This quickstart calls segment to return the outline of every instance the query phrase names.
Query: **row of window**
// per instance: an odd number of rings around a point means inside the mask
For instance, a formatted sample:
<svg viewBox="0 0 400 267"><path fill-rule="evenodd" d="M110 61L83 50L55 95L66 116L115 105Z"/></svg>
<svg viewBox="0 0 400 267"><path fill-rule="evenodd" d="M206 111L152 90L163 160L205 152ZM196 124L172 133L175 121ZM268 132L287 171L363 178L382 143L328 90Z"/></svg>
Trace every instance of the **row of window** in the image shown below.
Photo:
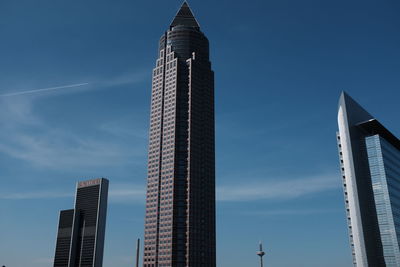
<svg viewBox="0 0 400 267"><path fill-rule="evenodd" d="M149 189L150 193L157 192L159 186L156 172L158 172L160 153L160 135L162 129L172 133L174 128L174 115L175 111L171 112L174 108L175 94L175 90L171 90L171 87L165 91L165 97L163 100L161 88L162 81L161 76L154 80L153 86L157 86L152 101L151 130L150 138L149 161ZM167 174L171 179L171 181L163 179L161 191L161 195L155 194L151 194L150 201L148 201L148 205L155 208L148 211L150 218L157 218L157 206L158 198L161 198L160 216L159 221L152 221L159 224L160 234L160 238L170 237L172 213L172 187L172 177L173 169ZM165 153L165 148L174 146L173 135L163 135L163 155L162 160L163 164L173 162L173 150L169 151L172 153ZM165 82L167 87L174 85L176 72L171 68L176 66L176 59L174 62L168 63ZM146 236L146 239L157 239L157 224L152 225L145 225L149 228L145 233L153 233L153 236ZM163 72L161 65L164 61L158 60L158 68L154 72L154 76ZM161 129L161 107L164 103L164 124ZM167 56L167 62L174 59L173 52ZM148 240L145 244L153 244L156 242ZM150 253L144 256L154 256L154 253ZM160 57L163 57L164 51L161 50ZM160 249L168 248L166 246L161 246ZM167 229L160 229L160 227L167 227ZM165 170L162 174L166 174Z"/></svg>

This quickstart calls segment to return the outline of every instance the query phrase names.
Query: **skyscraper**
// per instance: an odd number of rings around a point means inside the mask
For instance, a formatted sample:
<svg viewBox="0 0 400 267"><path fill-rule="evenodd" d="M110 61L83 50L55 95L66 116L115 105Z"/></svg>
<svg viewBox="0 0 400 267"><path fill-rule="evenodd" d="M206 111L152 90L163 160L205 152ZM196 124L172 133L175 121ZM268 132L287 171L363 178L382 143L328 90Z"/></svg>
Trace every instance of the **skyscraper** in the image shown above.
<svg viewBox="0 0 400 267"><path fill-rule="evenodd" d="M198 266L211 267L215 266L215 163L214 132L214 76L209 59L209 43L205 35L200 31L200 27L187 3L184 2L168 29L160 38L157 64L153 71L148 165L148 177L145 228L144 267L172 266L176 267L187 266L194 267Z"/></svg>
<svg viewBox="0 0 400 267"><path fill-rule="evenodd" d="M347 217L349 237L352 250L354 266L361 267L400 266L400 252L399 248L400 234L400 140L396 137L349 96L345 92L340 97L338 117L339 131L337 135Z"/></svg>
<svg viewBox="0 0 400 267"><path fill-rule="evenodd" d="M60 212L58 231L54 263L54 267L73 267L77 266L86 267L102 267L104 244L105 230L107 207L108 185L108 180L104 178L78 182L75 203L75 209L65 210Z"/></svg>

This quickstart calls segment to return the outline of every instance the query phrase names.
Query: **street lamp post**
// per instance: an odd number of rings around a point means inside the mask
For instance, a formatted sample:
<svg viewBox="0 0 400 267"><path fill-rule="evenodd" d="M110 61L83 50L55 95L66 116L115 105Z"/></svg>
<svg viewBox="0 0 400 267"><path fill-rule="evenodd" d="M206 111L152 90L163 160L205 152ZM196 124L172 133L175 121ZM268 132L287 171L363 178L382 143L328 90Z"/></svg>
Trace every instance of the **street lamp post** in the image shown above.
<svg viewBox="0 0 400 267"><path fill-rule="evenodd" d="M257 254L260 258L260 266L263 267L263 257L265 254L265 253L262 248L262 244L260 241L259 246L259 251L257 251Z"/></svg>

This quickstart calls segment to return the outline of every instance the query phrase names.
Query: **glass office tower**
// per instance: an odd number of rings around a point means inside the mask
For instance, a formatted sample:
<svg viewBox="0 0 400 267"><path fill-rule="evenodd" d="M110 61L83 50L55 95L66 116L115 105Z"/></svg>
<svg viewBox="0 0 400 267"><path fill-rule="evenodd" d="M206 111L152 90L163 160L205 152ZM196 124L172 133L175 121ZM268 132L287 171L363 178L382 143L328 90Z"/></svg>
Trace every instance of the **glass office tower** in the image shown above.
<svg viewBox="0 0 400 267"><path fill-rule="evenodd" d="M209 58L209 43L187 3L184 2L168 29L160 38L157 64L153 71L149 147L144 252L144 267L165 267L169 266L180 267L215 267L215 159L214 136L214 76Z"/></svg>
<svg viewBox="0 0 400 267"><path fill-rule="evenodd" d="M56 250L55 254L54 267L68 267L71 244L72 229L74 214L74 208L69 210L63 210L60 212L58 230L56 245Z"/></svg>
<svg viewBox="0 0 400 267"><path fill-rule="evenodd" d="M354 266L363 267L400 266L400 251L399 247L400 229L400 140L396 137L348 95L344 93L340 97L338 117L339 131L337 135L347 216L349 234L353 257Z"/></svg>
<svg viewBox="0 0 400 267"><path fill-rule="evenodd" d="M108 179L101 178L92 180L78 182L77 187L75 203L75 209L61 211L60 214L54 263L54 267L102 267L104 245L108 191Z"/></svg>

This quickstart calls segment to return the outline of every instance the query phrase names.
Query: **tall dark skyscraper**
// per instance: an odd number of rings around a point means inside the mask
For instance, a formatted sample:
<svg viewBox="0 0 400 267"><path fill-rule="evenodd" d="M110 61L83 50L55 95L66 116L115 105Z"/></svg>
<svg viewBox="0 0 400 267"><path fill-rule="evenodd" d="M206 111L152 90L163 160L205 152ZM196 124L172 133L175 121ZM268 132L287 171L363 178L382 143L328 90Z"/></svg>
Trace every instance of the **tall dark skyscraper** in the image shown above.
<svg viewBox="0 0 400 267"><path fill-rule="evenodd" d="M108 180L103 178L79 182L78 181L75 202L75 209L61 211L60 213L55 256L54 263L54 267L102 267L104 245L108 191Z"/></svg>
<svg viewBox="0 0 400 267"><path fill-rule="evenodd" d="M349 237L353 256L353 265L359 267L400 267L400 251L399 247L400 235L400 140L396 137L347 94L343 93L340 99L338 117L339 131L337 136L338 142L347 217Z"/></svg>
<svg viewBox="0 0 400 267"><path fill-rule="evenodd" d="M215 215L215 165L214 110L214 76L209 58L209 42L205 35L200 31L200 27L187 3L184 2L167 31L161 36L156 66L153 70L149 145L147 199L146 208L144 262L145 267L171 266L178 267L188 266L193 267L199 266L212 267L216 266Z"/></svg>

